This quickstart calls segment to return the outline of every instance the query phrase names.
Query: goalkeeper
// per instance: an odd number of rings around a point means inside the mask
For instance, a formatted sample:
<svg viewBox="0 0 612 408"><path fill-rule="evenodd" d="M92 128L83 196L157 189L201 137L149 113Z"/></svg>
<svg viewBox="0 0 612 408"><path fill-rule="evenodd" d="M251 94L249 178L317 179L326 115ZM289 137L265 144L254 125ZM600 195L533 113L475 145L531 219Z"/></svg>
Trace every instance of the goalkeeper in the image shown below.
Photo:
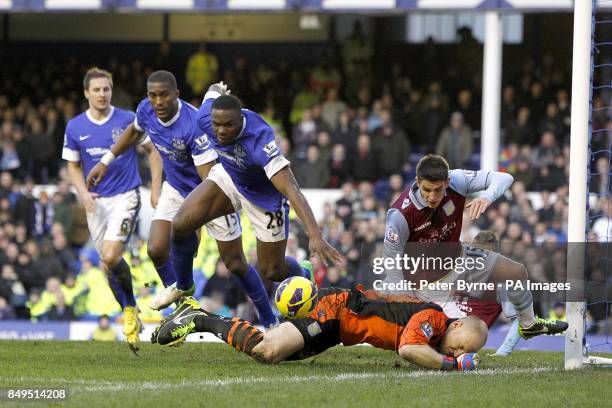
<svg viewBox="0 0 612 408"><path fill-rule="evenodd" d="M211 332L237 350L247 354L262 362L272 364L287 360L299 360L313 356L341 343L345 346L367 343L378 348L395 351L403 358L414 364L425 368L464 371L473 370L479 363L477 352L486 343L488 332L486 324L478 317L470 316L459 319L449 319L435 303L427 303L406 295L384 295L380 292L329 288L320 290L318 303L307 318L286 321L264 334L248 322L237 318L226 318L203 311L195 299L189 298L154 331L151 342L166 345L177 345L183 342L188 334L195 332Z"/></svg>

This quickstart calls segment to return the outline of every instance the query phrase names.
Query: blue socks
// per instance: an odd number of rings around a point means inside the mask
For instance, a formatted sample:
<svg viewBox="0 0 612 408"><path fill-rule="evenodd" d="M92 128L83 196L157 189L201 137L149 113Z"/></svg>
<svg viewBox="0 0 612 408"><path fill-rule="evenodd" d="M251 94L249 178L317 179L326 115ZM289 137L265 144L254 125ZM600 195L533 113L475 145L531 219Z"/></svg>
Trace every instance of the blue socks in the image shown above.
<svg viewBox="0 0 612 408"><path fill-rule="evenodd" d="M259 320L264 327L268 327L276 323L276 318L271 308L267 294L260 275L253 266L249 265L248 271L245 276L238 277L244 289L247 293L257 309L259 316Z"/></svg>
<svg viewBox="0 0 612 408"><path fill-rule="evenodd" d="M129 266L122 257L121 260L117 265L110 269L111 275L108 277L109 285L116 299L123 309L127 306L136 306L132 283L132 278Z"/></svg>
<svg viewBox="0 0 612 408"><path fill-rule="evenodd" d="M193 275L193 259L198 247L198 240L194 231L187 237L183 239L172 239L170 255L173 269L176 276L176 285L177 289L186 291L192 288L194 284Z"/></svg>
<svg viewBox="0 0 612 408"><path fill-rule="evenodd" d="M310 271L300 266L296 259L292 257L286 256L285 259L288 266L288 273L287 278L290 277L300 276L310 280Z"/></svg>
<svg viewBox="0 0 612 408"><path fill-rule="evenodd" d="M155 268L164 286L167 287L171 285L176 282L176 277L170 261L167 262L160 266L155 265Z"/></svg>

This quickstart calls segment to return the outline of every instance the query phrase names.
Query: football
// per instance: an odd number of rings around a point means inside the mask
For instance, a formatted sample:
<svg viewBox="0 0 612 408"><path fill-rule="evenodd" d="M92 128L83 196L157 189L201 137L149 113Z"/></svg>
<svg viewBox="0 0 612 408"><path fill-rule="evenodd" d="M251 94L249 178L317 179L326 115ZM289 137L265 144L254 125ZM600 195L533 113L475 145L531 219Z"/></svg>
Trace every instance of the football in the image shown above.
<svg viewBox="0 0 612 408"><path fill-rule="evenodd" d="M317 301L317 286L309 280L303 277L292 277L283 281L276 290L275 297L276 307L282 315L289 319L296 319L305 317L315 308Z"/></svg>

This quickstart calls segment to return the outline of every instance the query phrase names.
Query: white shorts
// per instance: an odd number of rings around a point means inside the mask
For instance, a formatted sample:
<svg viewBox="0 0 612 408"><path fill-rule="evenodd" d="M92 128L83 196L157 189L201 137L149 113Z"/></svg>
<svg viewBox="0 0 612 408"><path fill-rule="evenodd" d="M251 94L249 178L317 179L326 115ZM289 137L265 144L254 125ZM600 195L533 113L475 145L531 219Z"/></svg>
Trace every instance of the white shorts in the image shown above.
<svg viewBox="0 0 612 408"><path fill-rule="evenodd" d="M289 206L286 200L281 210L275 212L271 212L254 204L245 198L237 189L229 175L220 163L212 167L207 178L217 184L230 200L236 213L243 209L253 226L256 238L262 242L276 242L285 240L288 236L289 218Z"/></svg>
<svg viewBox="0 0 612 408"><path fill-rule="evenodd" d="M172 221L183 203L185 199L181 194L168 183L164 181L157 207L153 213L152 221L159 220ZM240 237L242 232L240 223L237 214L230 214L230 215L218 218L210 222L205 225L208 235L218 241L231 241Z"/></svg>
<svg viewBox="0 0 612 408"><path fill-rule="evenodd" d="M96 249L100 253L102 249L102 245L103 241L119 241L124 243L128 241L134 229L140 207L140 194L138 189L137 189L109 197L99 197L95 199L95 213L87 212L87 220L90 233Z"/></svg>

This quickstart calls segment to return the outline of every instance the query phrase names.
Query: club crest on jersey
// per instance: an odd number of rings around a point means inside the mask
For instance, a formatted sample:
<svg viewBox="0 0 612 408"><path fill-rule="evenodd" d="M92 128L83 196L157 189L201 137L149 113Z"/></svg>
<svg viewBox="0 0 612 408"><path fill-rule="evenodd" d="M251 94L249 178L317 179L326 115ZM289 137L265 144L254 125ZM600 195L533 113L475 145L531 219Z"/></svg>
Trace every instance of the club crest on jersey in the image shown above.
<svg viewBox="0 0 612 408"><path fill-rule="evenodd" d="M433 329L429 322L423 322L421 325L421 330L423 333L427 338L431 338L433 334Z"/></svg>
<svg viewBox="0 0 612 408"><path fill-rule="evenodd" d="M401 205L401 209L403 209L407 208L410 204L410 199L408 198L404 198L404 199Z"/></svg>
<svg viewBox="0 0 612 408"><path fill-rule="evenodd" d="M446 215L449 216L453 214L456 208L454 204L454 202L449 200L446 204L443 205L443 210Z"/></svg>
<svg viewBox="0 0 612 408"><path fill-rule="evenodd" d="M195 139L195 142L197 146L200 150L205 150L209 148L210 146L210 142L208 138L207 134L203 134L203 135Z"/></svg>
<svg viewBox="0 0 612 408"><path fill-rule="evenodd" d="M264 146L263 150L267 157L269 158L273 156L278 153L279 149L275 141L270 142Z"/></svg>
<svg viewBox="0 0 612 408"><path fill-rule="evenodd" d="M112 139L114 143L117 143L124 130L123 128L113 128L111 131L111 133Z"/></svg>
<svg viewBox="0 0 612 408"><path fill-rule="evenodd" d="M390 227L389 227L385 235L385 240L388 242L393 243L397 243L399 238L399 235Z"/></svg>

